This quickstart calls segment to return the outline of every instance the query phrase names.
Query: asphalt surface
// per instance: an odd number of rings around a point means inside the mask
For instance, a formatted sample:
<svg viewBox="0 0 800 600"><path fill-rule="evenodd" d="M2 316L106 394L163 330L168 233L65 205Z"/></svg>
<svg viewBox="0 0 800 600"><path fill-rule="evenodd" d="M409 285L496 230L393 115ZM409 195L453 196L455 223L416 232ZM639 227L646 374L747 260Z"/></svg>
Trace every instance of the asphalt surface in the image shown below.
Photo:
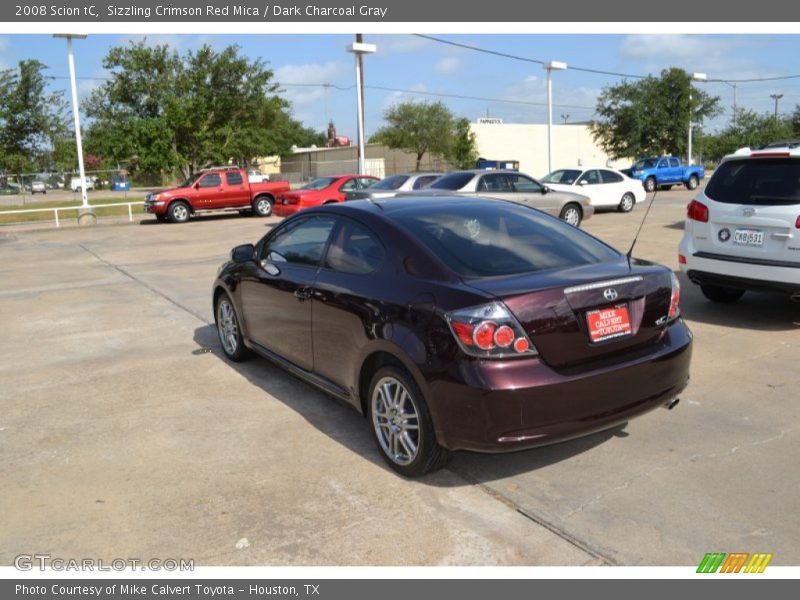
<svg viewBox="0 0 800 600"><path fill-rule="evenodd" d="M0 481L0 564L10 564L18 553L45 553L66 558L99 557L194 558L198 565L430 565L453 564L500 565L697 565L706 552L772 552L774 564L800 564L799 472L800 306L781 296L749 293L735 306L712 305L683 277L682 311L696 337L691 382L675 411L656 410L618 430L551 447L507 455L456 454L446 470L419 480L403 480L384 467L362 417L261 359L235 366L224 359L211 322L210 283L232 245L256 240L276 221L228 216L205 217L180 226L156 224L149 216L132 223L106 221L94 228L0 228ZM634 254L677 268L677 249L688 192L678 189L658 195ZM585 223L585 228L625 252L646 209L640 205L632 214L601 213Z"/></svg>

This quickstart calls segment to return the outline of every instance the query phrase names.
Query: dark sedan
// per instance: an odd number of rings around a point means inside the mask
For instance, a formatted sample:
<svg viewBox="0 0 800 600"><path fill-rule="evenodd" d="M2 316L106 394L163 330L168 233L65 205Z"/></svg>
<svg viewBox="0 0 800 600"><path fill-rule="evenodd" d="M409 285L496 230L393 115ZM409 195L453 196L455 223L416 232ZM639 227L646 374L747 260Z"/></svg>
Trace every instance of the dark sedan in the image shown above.
<svg viewBox="0 0 800 600"><path fill-rule="evenodd" d="M588 234L546 214L515 203L487 199L430 198L351 202L310 209L286 220L254 245L238 246L220 270L213 291L215 317L224 354L236 362L257 353L351 405L366 416L380 452L389 465L404 476L417 476L443 466L452 450L504 452L548 444L610 428L661 405L671 406L688 381L692 336L678 313L679 289L675 276L667 267L628 258Z"/></svg>

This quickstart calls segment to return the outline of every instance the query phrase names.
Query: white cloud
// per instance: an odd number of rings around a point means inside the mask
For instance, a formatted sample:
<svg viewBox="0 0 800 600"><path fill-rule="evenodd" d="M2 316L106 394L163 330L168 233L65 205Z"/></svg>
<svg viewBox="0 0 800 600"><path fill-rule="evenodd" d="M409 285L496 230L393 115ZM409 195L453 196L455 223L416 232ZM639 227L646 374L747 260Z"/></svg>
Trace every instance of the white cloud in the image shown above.
<svg viewBox="0 0 800 600"><path fill-rule="evenodd" d="M392 55L412 53L422 51L432 44L431 40L412 35L378 35L364 41L377 44L377 52L376 57L388 56Z"/></svg>
<svg viewBox="0 0 800 600"><path fill-rule="evenodd" d="M343 62L331 61L323 64L318 63L295 65L290 64L279 67L274 70L274 81L280 84L285 91L282 95L296 106L307 106L325 100L332 91L325 87L312 84L332 84L347 71L347 67Z"/></svg>
<svg viewBox="0 0 800 600"><path fill-rule="evenodd" d="M457 72L463 68L463 63L458 57L448 56L437 61L434 66L434 71L441 74L452 74Z"/></svg>
<svg viewBox="0 0 800 600"><path fill-rule="evenodd" d="M492 112L498 116L502 116L510 121L527 122L545 122L547 117L546 107L547 99L547 83L545 79L535 75L528 75L518 83L506 87L497 97L510 102L498 102L492 106ZM595 88L579 87L571 87L563 81L558 81L554 76L553 87L554 122L559 122L561 114L569 115L568 122L589 120L592 116L600 90Z"/></svg>

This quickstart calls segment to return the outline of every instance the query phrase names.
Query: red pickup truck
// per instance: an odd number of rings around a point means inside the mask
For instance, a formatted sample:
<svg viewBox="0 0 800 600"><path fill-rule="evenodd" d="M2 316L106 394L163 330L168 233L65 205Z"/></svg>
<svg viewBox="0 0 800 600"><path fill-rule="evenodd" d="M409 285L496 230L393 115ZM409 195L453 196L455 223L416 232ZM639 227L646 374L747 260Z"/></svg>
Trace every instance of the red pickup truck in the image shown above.
<svg viewBox="0 0 800 600"><path fill-rule="evenodd" d="M146 212L154 214L159 222L184 223L192 216L205 211L237 210L242 214L255 214L263 217L270 216L277 195L290 191L289 181L267 181L256 183L249 182L246 169L222 167L204 170L196 173L180 186L147 196L144 205Z"/></svg>

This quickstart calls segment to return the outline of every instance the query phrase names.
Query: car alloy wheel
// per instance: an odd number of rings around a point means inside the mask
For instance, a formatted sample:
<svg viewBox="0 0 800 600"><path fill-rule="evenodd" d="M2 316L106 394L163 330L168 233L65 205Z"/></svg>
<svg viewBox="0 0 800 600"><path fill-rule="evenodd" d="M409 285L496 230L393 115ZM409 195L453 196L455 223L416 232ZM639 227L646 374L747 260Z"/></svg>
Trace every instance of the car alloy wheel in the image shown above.
<svg viewBox="0 0 800 600"><path fill-rule="evenodd" d="M626 213L631 211L633 209L635 202L634 196L630 193L625 193L622 198L620 202L619 207L620 212Z"/></svg>
<svg viewBox="0 0 800 600"><path fill-rule="evenodd" d="M256 214L261 217L267 217L271 215L273 211L272 202L266 197L260 197L255 200L253 205L253 209Z"/></svg>
<svg viewBox="0 0 800 600"><path fill-rule="evenodd" d="M561 219L567 223L575 227L578 227L581 221L581 214L580 209L573 205L568 205L562 209L560 216Z"/></svg>
<svg viewBox="0 0 800 600"><path fill-rule="evenodd" d="M696 176L692 175L689 179L687 184L687 188L690 190L695 190L698 186L698 179Z"/></svg>
<svg viewBox="0 0 800 600"><path fill-rule="evenodd" d="M656 188L656 183L654 178L650 177L650 178L646 179L644 186L646 191L649 192L653 192Z"/></svg>
<svg viewBox="0 0 800 600"><path fill-rule="evenodd" d="M219 339L225 354L229 359L238 362L245 360L251 356L251 351L244 346L241 330L236 313L231 300L227 293L221 293L217 301L215 316Z"/></svg>
<svg viewBox="0 0 800 600"><path fill-rule="evenodd" d="M405 477L415 477L434 471L445 465L451 453L438 443L431 418L423 396L416 383L405 369L393 365L381 368L373 375L366 400L368 414L375 440L383 458L392 469Z"/></svg>
<svg viewBox="0 0 800 600"><path fill-rule="evenodd" d="M169 210L170 220L176 223L183 223L189 220L189 208L185 203L181 202L177 202L170 206Z"/></svg>

